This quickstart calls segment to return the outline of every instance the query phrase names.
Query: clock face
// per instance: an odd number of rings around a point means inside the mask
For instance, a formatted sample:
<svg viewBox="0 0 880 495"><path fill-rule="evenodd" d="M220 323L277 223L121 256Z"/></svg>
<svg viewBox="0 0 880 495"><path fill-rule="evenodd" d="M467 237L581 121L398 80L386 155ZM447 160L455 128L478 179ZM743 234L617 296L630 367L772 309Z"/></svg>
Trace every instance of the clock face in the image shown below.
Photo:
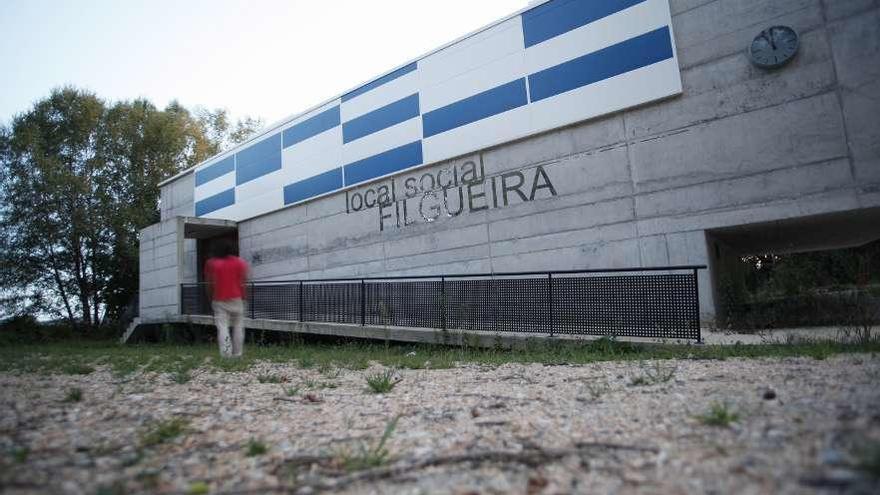
<svg viewBox="0 0 880 495"><path fill-rule="evenodd" d="M798 50L799 42L798 35L792 28L785 26L774 26L765 30L755 37L749 48L749 52L752 62L756 65L763 68L775 68L780 67L790 61L794 56Z"/></svg>

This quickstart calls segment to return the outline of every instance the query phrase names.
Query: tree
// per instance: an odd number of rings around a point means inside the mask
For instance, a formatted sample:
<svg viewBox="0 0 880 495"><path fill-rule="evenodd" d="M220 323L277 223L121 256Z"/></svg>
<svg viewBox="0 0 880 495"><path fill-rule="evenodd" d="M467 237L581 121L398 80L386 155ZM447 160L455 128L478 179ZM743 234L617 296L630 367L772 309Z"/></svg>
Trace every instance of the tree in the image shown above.
<svg viewBox="0 0 880 495"><path fill-rule="evenodd" d="M210 115L223 115L222 121L203 120L174 101L163 111L143 99L108 104L92 93L65 87L36 103L30 111L15 117L9 126L0 127L0 290L7 295L5 303L19 309L62 315L73 324L89 328L118 317L137 291L138 257L138 230L158 220L158 182L217 153L221 146L247 137L260 122L249 118L230 126L224 110L216 110Z"/></svg>

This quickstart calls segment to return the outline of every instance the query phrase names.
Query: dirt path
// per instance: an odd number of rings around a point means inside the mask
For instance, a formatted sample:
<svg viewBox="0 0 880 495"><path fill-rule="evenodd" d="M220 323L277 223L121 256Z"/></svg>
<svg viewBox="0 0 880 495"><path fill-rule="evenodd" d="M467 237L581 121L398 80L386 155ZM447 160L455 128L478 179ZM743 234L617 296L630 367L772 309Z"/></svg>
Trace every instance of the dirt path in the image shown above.
<svg viewBox="0 0 880 495"><path fill-rule="evenodd" d="M355 493L799 493L845 491L871 493L879 486L855 466L864 447L880 445L880 356L846 355L823 360L806 358L706 361L685 360L638 363L604 363L582 366L505 365L495 368L468 366L447 370L406 370L399 373L401 380L386 396L366 392L366 376L380 371L377 367L362 371L300 369L283 365L259 365L245 373L195 372L191 381L176 385L170 375L134 375L121 380L103 369L85 376L0 374L0 486L5 493L240 493L337 491ZM399 418L382 450L377 448L387 425ZM716 419L722 426L704 424L714 403ZM68 396L72 388L81 389L81 401Z"/></svg>

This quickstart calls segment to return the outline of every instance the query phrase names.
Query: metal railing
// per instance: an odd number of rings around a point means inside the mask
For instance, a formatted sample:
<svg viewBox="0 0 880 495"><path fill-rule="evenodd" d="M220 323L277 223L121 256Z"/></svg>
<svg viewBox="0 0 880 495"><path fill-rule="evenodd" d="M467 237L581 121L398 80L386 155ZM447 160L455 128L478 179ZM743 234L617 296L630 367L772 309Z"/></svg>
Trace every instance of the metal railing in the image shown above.
<svg viewBox="0 0 880 495"><path fill-rule="evenodd" d="M391 326L529 333L599 335L659 338L701 339L699 317L698 271L706 266L688 265L661 267L482 274L462 274L435 276L369 277L352 279L323 279L280 281L256 281L248 283L247 317L254 319L336 323L378 326ZM205 284L181 284L181 313L191 315L211 315Z"/></svg>

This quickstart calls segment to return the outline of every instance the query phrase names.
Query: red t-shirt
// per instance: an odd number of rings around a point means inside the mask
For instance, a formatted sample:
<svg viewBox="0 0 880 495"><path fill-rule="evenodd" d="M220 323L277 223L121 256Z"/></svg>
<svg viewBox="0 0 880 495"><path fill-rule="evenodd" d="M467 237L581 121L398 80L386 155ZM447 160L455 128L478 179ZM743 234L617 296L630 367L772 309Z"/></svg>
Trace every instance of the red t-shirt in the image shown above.
<svg viewBox="0 0 880 495"><path fill-rule="evenodd" d="M248 267L246 262L237 256L229 256L222 258L211 258L206 262L205 271L205 275L208 282L213 284L213 300L222 300L241 299L244 297L242 286L246 280Z"/></svg>

